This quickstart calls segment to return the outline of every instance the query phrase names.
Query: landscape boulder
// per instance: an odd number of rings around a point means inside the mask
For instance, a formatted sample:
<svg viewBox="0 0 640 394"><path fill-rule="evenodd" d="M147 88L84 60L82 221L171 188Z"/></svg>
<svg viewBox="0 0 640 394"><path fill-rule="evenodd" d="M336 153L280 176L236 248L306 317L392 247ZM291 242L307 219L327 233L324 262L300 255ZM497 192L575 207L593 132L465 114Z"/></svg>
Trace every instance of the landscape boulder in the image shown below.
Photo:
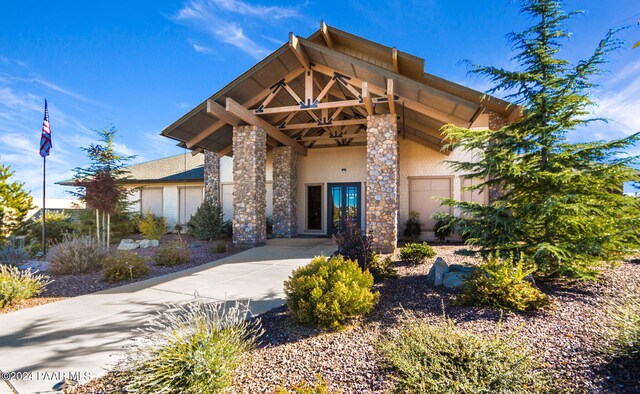
<svg viewBox="0 0 640 394"><path fill-rule="evenodd" d="M432 284L436 286L442 285L443 279L445 274L449 272L449 267L447 263L439 256L435 261L429 272L427 276L427 281Z"/></svg>
<svg viewBox="0 0 640 394"><path fill-rule="evenodd" d="M132 239L122 239L119 245L118 246L117 250L132 250L136 249L140 247L139 243Z"/></svg>
<svg viewBox="0 0 640 394"><path fill-rule="evenodd" d="M151 247L158 247L159 245L159 241L157 240L144 239L144 240L139 241L140 248L144 248L143 249Z"/></svg>
<svg viewBox="0 0 640 394"><path fill-rule="evenodd" d="M451 271L444 275L442 284L445 288L456 289L460 288L464 285L464 281L470 273L467 273L459 271Z"/></svg>

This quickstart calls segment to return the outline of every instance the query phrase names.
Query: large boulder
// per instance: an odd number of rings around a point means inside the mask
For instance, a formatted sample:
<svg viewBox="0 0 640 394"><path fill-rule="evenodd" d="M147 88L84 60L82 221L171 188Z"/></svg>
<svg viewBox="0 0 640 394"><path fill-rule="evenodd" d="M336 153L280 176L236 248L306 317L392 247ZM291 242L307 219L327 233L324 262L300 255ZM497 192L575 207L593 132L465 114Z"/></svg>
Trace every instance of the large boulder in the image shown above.
<svg viewBox="0 0 640 394"><path fill-rule="evenodd" d="M464 265L460 264L451 264L449 267L449 271L452 272L460 272L466 274L470 274L474 272L477 268L478 267Z"/></svg>
<svg viewBox="0 0 640 394"><path fill-rule="evenodd" d="M464 281L469 274L464 272L456 271L451 271L444 275L442 284L445 288L456 289L460 288L464 285Z"/></svg>
<svg viewBox="0 0 640 394"><path fill-rule="evenodd" d="M139 243L132 239L122 239L119 245L118 246L117 250L131 250L136 249L140 247Z"/></svg>
<svg viewBox="0 0 640 394"><path fill-rule="evenodd" d="M435 286L441 286L443 281L445 274L449 272L449 267L447 263L439 256L435 261L429 272L427 276L427 281Z"/></svg>
<svg viewBox="0 0 640 394"><path fill-rule="evenodd" d="M159 245L159 241L157 240L144 239L144 240L139 241L140 248L144 248L143 249L151 247L156 247Z"/></svg>

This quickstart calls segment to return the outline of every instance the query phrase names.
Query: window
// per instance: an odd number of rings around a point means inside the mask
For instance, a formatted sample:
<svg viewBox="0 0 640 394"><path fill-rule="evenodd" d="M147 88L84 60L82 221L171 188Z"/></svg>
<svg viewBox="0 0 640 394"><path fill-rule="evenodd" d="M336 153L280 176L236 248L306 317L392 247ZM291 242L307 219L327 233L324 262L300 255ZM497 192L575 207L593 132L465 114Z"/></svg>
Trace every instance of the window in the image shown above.
<svg viewBox="0 0 640 394"><path fill-rule="evenodd" d="M179 199L178 222L184 224L188 222L197 209L203 202L203 187L183 187L179 189Z"/></svg>
<svg viewBox="0 0 640 394"><path fill-rule="evenodd" d="M163 216L163 188L148 188L144 187L146 188L141 189L141 196L140 201L141 213L150 212L157 216Z"/></svg>

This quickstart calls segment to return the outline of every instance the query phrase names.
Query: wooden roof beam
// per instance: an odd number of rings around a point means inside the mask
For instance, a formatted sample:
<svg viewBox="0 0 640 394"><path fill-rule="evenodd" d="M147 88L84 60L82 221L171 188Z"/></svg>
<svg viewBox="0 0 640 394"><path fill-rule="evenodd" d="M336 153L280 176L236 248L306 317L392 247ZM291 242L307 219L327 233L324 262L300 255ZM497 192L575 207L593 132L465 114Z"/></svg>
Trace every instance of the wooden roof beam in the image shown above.
<svg viewBox="0 0 640 394"><path fill-rule="evenodd" d="M241 105L231 98L227 98L226 105L226 110L245 122L249 124L258 126L264 129L266 133L277 141L283 144L294 148L301 154L306 156L307 152L306 148L298 143L293 139L282 132L264 120L260 118L251 111Z"/></svg>
<svg viewBox="0 0 640 394"><path fill-rule="evenodd" d="M235 127L239 125L239 119L231 113L227 112L225 108L213 100L209 99L207 102L207 106L206 110L207 114L212 115L222 121Z"/></svg>
<svg viewBox="0 0 640 394"><path fill-rule="evenodd" d="M392 48L392 65L393 63L394 72L399 74L400 73L399 69L398 60L398 52L396 48L394 48L396 47Z"/></svg>
<svg viewBox="0 0 640 394"><path fill-rule="evenodd" d="M370 116L374 115L374 113L371 95L368 88L368 83L366 82L362 82L361 86L362 92L362 99L365 107L367 111L368 116Z"/></svg>
<svg viewBox="0 0 640 394"><path fill-rule="evenodd" d="M390 79L387 79L387 90L386 90L388 101L390 112L390 114L395 114L396 112L395 105L394 86L393 79L388 78Z"/></svg>
<svg viewBox="0 0 640 394"><path fill-rule="evenodd" d="M409 119L403 119L401 123L418 131L437 139L443 142L443 138L442 134L438 131L432 129L416 121Z"/></svg>
<svg viewBox="0 0 640 394"><path fill-rule="evenodd" d="M298 38L293 34L295 33L290 32L289 39L289 46L294 54L306 71L310 71L310 61L308 56L302 47Z"/></svg>
<svg viewBox="0 0 640 394"><path fill-rule="evenodd" d="M320 28L323 37L326 43L329 48L334 48L334 43L330 33L328 30L328 26L326 25L324 21L321 21L321 30Z"/></svg>
<svg viewBox="0 0 640 394"><path fill-rule="evenodd" d="M200 147L195 148L197 149L192 150L191 154L192 156L196 156L196 155L204 152L204 149Z"/></svg>
<svg viewBox="0 0 640 394"><path fill-rule="evenodd" d="M331 122L327 123L303 123L286 125L278 129L283 130L291 130L311 128L316 128L325 126L327 127L342 126L351 125L366 124L368 120L364 119L349 119L345 120L335 120Z"/></svg>
<svg viewBox="0 0 640 394"><path fill-rule="evenodd" d="M218 121L201 132L186 142L186 145L189 149L196 145L206 138L212 135L227 124L223 121ZM256 105L270 94L273 91L268 87L262 91L243 103L244 106L248 108L252 107ZM288 73L283 79L285 83L287 83L295 79L304 72L304 67L299 67Z"/></svg>

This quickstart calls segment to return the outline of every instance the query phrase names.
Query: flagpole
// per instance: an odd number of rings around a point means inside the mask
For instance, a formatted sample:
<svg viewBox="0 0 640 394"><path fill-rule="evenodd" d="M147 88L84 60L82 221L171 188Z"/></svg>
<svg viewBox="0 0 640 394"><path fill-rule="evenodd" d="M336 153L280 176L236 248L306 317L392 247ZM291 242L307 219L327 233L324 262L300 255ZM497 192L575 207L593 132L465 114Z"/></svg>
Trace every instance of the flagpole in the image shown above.
<svg viewBox="0 0 640 394"><path fill-rule="evenodd" d="M46 254L46 156L43 156L43 191L42 214L42 246L43 254Z"/></svg>

